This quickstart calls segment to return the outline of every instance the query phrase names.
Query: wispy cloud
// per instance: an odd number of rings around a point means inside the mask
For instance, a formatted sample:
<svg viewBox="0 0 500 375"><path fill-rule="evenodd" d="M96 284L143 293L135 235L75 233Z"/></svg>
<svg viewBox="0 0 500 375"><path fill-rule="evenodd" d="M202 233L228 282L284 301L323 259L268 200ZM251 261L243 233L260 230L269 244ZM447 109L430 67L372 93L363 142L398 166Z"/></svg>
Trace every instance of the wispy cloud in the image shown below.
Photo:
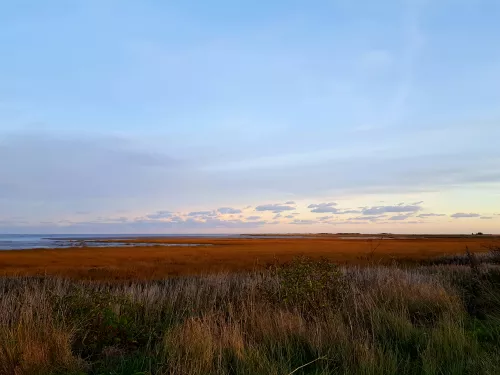
<svg viewBox="0 0 500 375"><path fill-rule="evenodd" d="M331 215L327 215L329 216L323 216L318 218L319 221L323 221L330 220L335 218L335 216Z"/></svg>
<svg viewBox="0 0 500 375"><path fill-rule="evenodd" d="M173 213L169 211L158 211L155 213L147 215L148 218L151 219L155 219L168 218L173 216Z"/></svg>
<svg viewBox="0 0 500 375"><path fill-rule="evenodd" d="M222 208L218 208L217 211L222 214L239 214L243 211L240 209L236 209L228 207L220 207ZM248 206L247 208L249 208Z"/></svg>
<svg viewBox="0 0 500 375"><path fill-rule="evenodd" d="M402 215L396 215L389 218L388 220L395 221L400 221L405 220L413 216L411 215L413 214L406 214Z"/></svg>
<svg viewBox="0 0 500 375"><path fill-rule="evenodd" d="M360 216L347 219L350 221L356 221L367 220L373 222L385 218L385 215L369 215L365 216Z"/></svg>
<svg viewBox="0 0 500 375"><path fill-rule="evenodd" d="M386 213L401 213L412 212L412 213L420 211L422 208L418 205L397 205L395 206L377 206L363 209L362 212L363 215L376 215Z"/></svg>
<svg viewBox="0 0 500 375"><path fill-rule="evenodd" d="M445 214L432 213L428 213L426 214L421 214L416 217L420 218L437 217L442 217L447 215Z"/></svg>
<svg viewBox="0 0 500 375"><path fill-rule="evenodd" d="M292 205L280 204L268 204L264 205L260 205L255 208L258 211L270 211L274 213L278 213L286 211L290 211L295 210L295 207L291 206Z"/></svg>
<svg viewBox="0 0 500 375"><path fill-rule="evenodd" d="M476 218L481 216L480 214L474 213L455 213L449 216L456 219L461 218Z"/></svg>
<svg viewBox="0 0 500 375"><path fill-rule="evenodd" d="M261 219L261 216L250 216L246 218L248 221L253 221Z"/></svg>
<svg viewBox="0 0 500 375"><path fill-rule="evenodd" d="M334 202L331 202L327 203L311 204L307 207L311 209L311 212L316 213L334 213L338 212L338 209L334 207L338 204Z"/></svg>
<svg viewBox="0 0 500 375"><path fill-rule="evenodd" d="M188 216L216 216L218 215L214 212L216 211L193 211L195 212L190 212L189 211Z"/></svg>
<svg viewBox="0 0 500 375"><path fill-rule="evenodd" d="M297 219L293 221L292 220L291 224L298 225L309 225L318 224L319 222L315 220L311 220L303 219L305 220Z"/></svg>

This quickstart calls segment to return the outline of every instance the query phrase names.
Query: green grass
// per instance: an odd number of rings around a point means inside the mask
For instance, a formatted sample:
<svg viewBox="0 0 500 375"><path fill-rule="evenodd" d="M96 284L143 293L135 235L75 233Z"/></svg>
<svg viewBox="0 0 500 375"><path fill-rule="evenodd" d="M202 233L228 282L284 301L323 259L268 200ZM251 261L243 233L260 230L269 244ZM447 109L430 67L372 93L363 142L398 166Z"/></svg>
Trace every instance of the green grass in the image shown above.
<svg viewBox="0 0 500 375"><path fill-rule="evenodd" d="M165 374L440 374L500 374L500 272L496 258L492 256L480 261L438 262L409 268L372 266L340 268L327 262L300 258L286 265L272 267L267 271L248 274L176 278L152 282L102 283L46 277L38 278L0 278L0 374L79 374L126 375Z"/></svg>

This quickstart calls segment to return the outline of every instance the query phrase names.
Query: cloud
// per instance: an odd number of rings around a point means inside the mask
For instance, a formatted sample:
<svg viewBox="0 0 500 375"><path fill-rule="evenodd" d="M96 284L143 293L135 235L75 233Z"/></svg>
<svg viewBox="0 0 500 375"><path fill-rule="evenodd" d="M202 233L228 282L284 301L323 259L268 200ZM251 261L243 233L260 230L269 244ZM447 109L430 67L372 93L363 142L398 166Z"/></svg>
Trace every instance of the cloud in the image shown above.
<svg viewBox="0 0 500 375"><path fill-rule="evenodd" d="M168 211L157 211L156 213L150 214L146 216L150 219L155 219L168 218L172 216L173 214L172 212Z"/></svg>
<svg viewBox="0 0 500 375"><path fill-rule="evenodd" d="M261 216L250 216L246 218L248 221L253 221L261 219Z"/></svg>
<svg viewBox="0 0 500 375"><path fill-rule="evenodd" d="M236 209L228 207L222 207L217 210L217 211L222 214L239 214L243 211L240 209ZM247 208L249 208L248 206Z"/></svg>
<svg viewBox="0 0 500 375"><path fill-rule="evenodd" d="M323 221L329 220L334 218L334 216L332 215L328 215L330 216L323 216L318 218L318 220Z"/></svg>
<svg viewBox="0 0 500 375"><path fill-rule="evenodd" d="M422 209L419 205L398 205L394 206L377 206L363 209L362 212L363 215L376 215L386 213L398 213L413 212L417 212Z"/></svg>
<svg viewBox="0 0 500 375"><path fill-rule="evenodd" d="M420 205L424 203L424 201L417 201L419 202L415 202L410 205Z"/></svg>
<svg viewBox="0 0 500 375"><path fill-rule="evenodd" d="M296 219L290 224L299 225L309 225L318 224L319 222L315 220L304 220Z"/></svg>
<svg viewBox="0 0 500 375"><path fill-rule="evenodd" d="M282 217L281 213L279 213L277 214L272 218L275 220Z"/></svg>
<svg viewBox="0 0 500 375"><path fill-rule="evenodd" d="M374 222L382 218L385 218L386 215L366 215L368 216L363 216L355 217L347 219L349 221L356 221L367 220L373 222Z"/></svg>
<svg viewBox="0 0 500 375"><path fill-rule="evenodd" d="M285 216L283 217L289 219L294 219L296 215L292 215L294 214Z"/></svg>
<svg viewBox="0 0 500 375"><path fill-rule="evenodd" d="M190 233L207 230L226 229L238 229L259 228L269 223L264 221L223 220L219 218L208 218L202 219L191 217L183 218L179 217L174 220L165 221L157 220L149 220L139 219L134 221L123 223L100 223L97 227L95 223L91 221L85 222L66 222L64 226L59 226L58 229L63 232L70 233L87 233L90 231L93 233L181 233L185 232Z"/></svg>
<svg viewBox="0 0 500 375"><path fill-rule="evenodd" d="M194 211L196 212L192 212L188 213L188 216L216 216L216 213L213 211Z"/></svg>
<svg viewBox="0 0 500 375"><path fill-rule="evenodd" d="M449 216L456 219L461 218L476 218L481 216L480 214L472 213L455 213Z"/></svg>
<svg viewBox="0 0 500 375"><path fill-rule="evenodd" d="M335 213L337 214L359 214L363 212L360 210L343 210L345 211L339 211Z"/></svg>
<svg viewBox="0 0 500 375"><path fill-rule="evenodd" d="M427 214L421 214L416 217L420 218L435 217L439 217L446 216L445 214L429 213Z"/></svg>
<svg viewBox="0 0 500 375"><path fill-rule="evenodd" d="M124 223L130 220L126 217L98 217L98 218L92 221L92 222L97 223Z"/></svg>
<svg viewBox="0 0 500 375"><path fill-rule="evenodd" d="M390 217L388 220L395 221L402 221L407 219L413 216L411 215L413 214L405 214L401 215L398 215Z"/></svg>
<svg viewBox="0 0 500 375"><path fill-rule="evenodd" d="M39 218L43 220L49 208L52 216L74 215L75 212L110 212L125 208L130 211L152 205L162 196L167 196L172 200L179 200L189 189L182 191L182 186L192 179L187 173L186 164L177 158L138 147L139 142L133 142L124 138L108 136L59 136L35 133L0 134L0 169L2 173L1 179L9 184L0 183L0 196L9 202L0 202L0 212L29 213L31 219Z"/></svg>
<svg viewBox="0 0 500 375"><path fill-rule="evenodd" d="M489 220L494 218L490 216L481 216L480 219Z"/></svg>
<svg viewBox="0 0 500 375"><path fill-rule="evenodd" d="M289 201L285 202L285 205L293 205L297 204L293 201Z"/></svg>
<svg viewBox="0 0 500 375"><path fill-rule="evenodd" d="M312 209L311 212L316 213L334 213L338 212L338 209L334 207L338 204L334 202L329 203L311 204L307 207Z"/></svg>
<svg viewBox="0 0 500 375"><path fill-rule="evenodd" d="M22 132L15 134L0 133L0 169L2 173L0 185L0 211L10 215L20 214L38 220L51 220L72 215L77 211L98 212L114 212L119 208L126 208L127 212L136 212L146 207L152 210L160 202L171 202L170 209L176 210L195 205L203 207L208 203L217 207L233 202L253 202L263 197L262 190L265 186L266 199L278 201L284 196L293 196L302 199L340 194L402 193L425 191L442 191L451 186L471 186L478 182L500 183L499 159L496 155L485 157L471 153L468 158L463 159L464 150L432 150L426 154L389 153L375 156L368 151L349 155L349 148L341 149L342 142L321 145L325 149L315 152L318 136L304 134L305 140L311 147L299 155L288 155L285 150L274 150L268 155L272 160L281 161L270 166L250 147L242 152L233 154L229 151L221 158L209 148L199 148L194 154L168 143L156 148L141 139L110 136L85 136L78 134L73 136ZM418 141L429 137L426 129L404 133L396 131L390 134L396 145L408 138ZM256 162L255 168L237 167L229 173L223 168L208 168L213 166L222 167L232 158L238 162ZM479 132L459 127L456 130L461 137ZM375 135L370 144L385 140L385 134ZM335 214L357 213L340 211ZM493 149L488 148L489 156Z"/></svg>
<svg viewBox="0 0 500 375"><path fill-rule="evenodd" d="M268 204L266 205L261 205L256 207L257 212L258 211L271 211L274 213L279 213L281 212L295 210L295 207L289 206L291 205L277 204Z"/></svg>

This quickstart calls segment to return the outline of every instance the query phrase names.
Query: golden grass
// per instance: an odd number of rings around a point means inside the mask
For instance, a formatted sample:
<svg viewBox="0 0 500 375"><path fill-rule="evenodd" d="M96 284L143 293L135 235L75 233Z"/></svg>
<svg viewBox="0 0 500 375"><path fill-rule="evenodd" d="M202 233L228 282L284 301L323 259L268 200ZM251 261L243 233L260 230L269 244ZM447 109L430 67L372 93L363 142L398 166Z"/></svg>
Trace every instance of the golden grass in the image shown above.
<svg viewBox="0 0 500 375"><path fill-rule="evenodd" d="M500 367L496 356L498 346L481 346L480 337L467 325L468 317L457 281L474 276L469 267L454 265L404 268L381 266L362 267L352 266L341 267L335 275L341 282L331 280L340 299L324 295L323 308L304 311L300 298L292 303L284 298L287 289L299 287L304 299L309 298L309 288L301 288L322 269L317 263L311 274L303 275L299 263L293 263L289 271L300 276L299 284L295 285L294 278L284 278L271 270L238 275L217 274L200 277L184 277L142 282L93 282L49 277L35 278L0 278L0 375L65 374L185 374L212 375L289 374L306 365L304 373L325 374L495 374ZM488 273L490 268L485 264L480 272ZM492 283L488 290L497 292Z"/></svg>
<svg viewBox="0 0 500 375"><path fill-rule="evenodd" d="M133 246L102 248L80 248L18 251L0 251L0 275L58 275L76 278L107 279L158 279L170 276L215 273L223 271L231 272L250 271L276 261L288 261L299 255L306 255L313 258L324 257L335 262L348 264L379 263L388 263L394 260L419 260L449 254L463 253L467 246L472 252L486 251L483 246L499 241L494 238L418 238L381 240L357 239L348 240L325 236L313 236L304 238L185 238L141 239L134 242L165 243L200 243L208 246L192 247Z"/></svg>

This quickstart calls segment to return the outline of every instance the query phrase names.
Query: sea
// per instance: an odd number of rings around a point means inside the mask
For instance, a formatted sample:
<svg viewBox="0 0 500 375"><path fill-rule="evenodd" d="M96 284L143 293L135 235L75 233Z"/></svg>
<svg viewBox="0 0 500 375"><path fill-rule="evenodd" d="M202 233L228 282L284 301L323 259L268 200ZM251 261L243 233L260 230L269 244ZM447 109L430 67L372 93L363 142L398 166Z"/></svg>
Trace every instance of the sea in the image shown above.
<svg viewBox="0 0 500 375"><path fill-rule="evenodd" d="M261 239L276 239L307 238L302 235L261 235L255 234L251 235L245 234L128 234L126 235L120 234L18 234L0 234L0 251L7 250L48 249L58 248L89 247L143 246L202 246L196 243L196 238L238 238ZM167 244L163 243L142 243L138 242L130 243L120 242L120 240L125 240L145 238L156 238L167 238L184 237L193 238L193 242L179 244L171 243ZM113 242L106 242L106 240L113 240ZM344 239L352 239L352 237L347 237Z"/></svg>
<svg viewBox="0 0 500 375"><path fill-rule="evenodd" d="M194 240L192 244L162 244L162 246L198 246L195 242L195 237L231 237L235 235L217 234L137 234L131 234L125 235L121 234L75 234L71 235L63 234L0 234L0 251L5 250L45 249L50 248L68 248L77 246L81 246L83 242L89 247L103 247L110 246L131 245L118 242L120 240L160 237L193 237ZM134 246L153 246L156 244L135 243ZM117 242L110 243L103 240L119 240Z"/></svg>

